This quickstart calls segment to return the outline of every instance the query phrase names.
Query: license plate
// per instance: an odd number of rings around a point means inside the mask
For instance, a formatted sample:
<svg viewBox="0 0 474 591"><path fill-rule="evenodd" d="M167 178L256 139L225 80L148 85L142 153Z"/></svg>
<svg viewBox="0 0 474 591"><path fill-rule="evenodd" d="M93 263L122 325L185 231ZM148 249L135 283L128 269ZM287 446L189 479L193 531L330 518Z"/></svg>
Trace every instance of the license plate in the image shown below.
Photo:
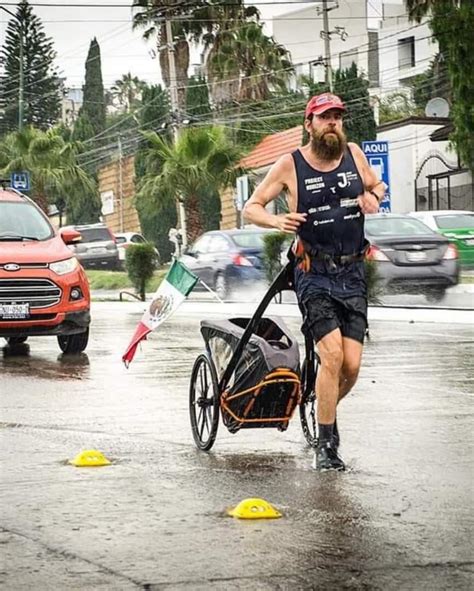
<svg viewBox="0 0 474 591"><path fill-rule="evenodd" d="M470 239L468 239L465 241L466 245L470 246L474 246L474 238Z"/></svg>
<svg viewBox="0 0 474 591"><path fill-rule="evenodd" d="M89 250L93 253L91 254L104 254L108 251L105 248L101 247L93 247Z"/></svg>
<svg viewBox="0 0 474 591"><path fill-rule="evenodd" d="M23 319L29 317L29 304L0 304L0 318L5 320L10 319Z"/></svg>
<svg viewBox="0 0 474 591"><path fill-rule="evenodd" d="M408 261L413 262L419 262L424 261L427 259L427 255L425 252L421 251L411 251L406 253L407 259Z"/></svg>

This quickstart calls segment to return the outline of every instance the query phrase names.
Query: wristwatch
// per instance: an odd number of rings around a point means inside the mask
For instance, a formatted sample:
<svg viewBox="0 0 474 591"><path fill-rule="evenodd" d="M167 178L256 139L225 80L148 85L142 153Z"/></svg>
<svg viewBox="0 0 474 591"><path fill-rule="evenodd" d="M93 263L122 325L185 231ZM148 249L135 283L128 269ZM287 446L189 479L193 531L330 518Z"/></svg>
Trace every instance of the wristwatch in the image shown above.
<svg viewBox="0 0 474 591"><path fill-rule="evenodd" d="M374 196L377 200L379 204L382 202L383 198L383 196L379 196L376 192L372 190L368 190L368 192Z"/></svg>

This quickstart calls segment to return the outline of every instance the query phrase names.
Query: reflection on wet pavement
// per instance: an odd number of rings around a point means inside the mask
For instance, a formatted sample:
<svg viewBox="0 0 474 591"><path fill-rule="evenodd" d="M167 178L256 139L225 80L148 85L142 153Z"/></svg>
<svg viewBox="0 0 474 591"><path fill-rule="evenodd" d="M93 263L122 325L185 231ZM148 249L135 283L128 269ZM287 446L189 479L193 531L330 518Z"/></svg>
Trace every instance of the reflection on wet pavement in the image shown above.
<svg viewBox="0 0 474 591"><path fill-rule="evenodd" d="M137 589L222 590L313 590L318 588L376 590L472 589L473 379L474 338L470 326L373 321L358 385L338 412L344 457L350 469L345 473L317 474L311 467L312 452L305 444L297 412L285 433L264 429L229 434L221 422L212 453L200 453L193 445L188 412L189 375L195 358L205 347L199 332L199 318L174 317L141 345L129 370L124 369L120 358L141 315L138 306L96 304L88 353L75 357L59 356L55 339L30 339L23 355L0 355L2 463L1 504L5 507L0 538L11 576L0 570L0 582L7 588ZM264 497L283 513L282 520L245 522L225 516L225 510L247 497ZM115 461L111 467L86 471L65 464L82 449L98 449ZM286 323L300 341L299 319L289 318Z"/></svg>

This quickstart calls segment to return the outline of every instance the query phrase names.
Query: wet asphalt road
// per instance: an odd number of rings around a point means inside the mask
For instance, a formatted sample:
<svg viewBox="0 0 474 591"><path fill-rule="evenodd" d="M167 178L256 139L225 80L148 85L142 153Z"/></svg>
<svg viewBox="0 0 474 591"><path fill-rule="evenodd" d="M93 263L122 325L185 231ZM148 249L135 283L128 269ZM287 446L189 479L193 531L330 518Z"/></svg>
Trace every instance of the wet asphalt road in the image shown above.
<svg viewBox="0 0 474 591"><path fill-rule="evenodd" d="M94 303L92 338L86 355L68 359L60 355L54 338L36 338L14 356L6 347L0 357L1 484L0 583L4 589L214 590L407 589L474 589L473 522L474 479L472 422L474 337L472 325L373 321L361 376L353 393L340 407L341 452L350 469L345 473L318 474L311 469L311 451L305 446L297 414L286 433L265 429L229 434L221 424L215 446L209 455L194 449L187 410L188 382L193 361L202 349L198 316L176 315L144 344L128 372L119 361L140 316L139 303ZM247 522L225 517L225 509L252 495L267 499L285 515L280 520ZM110 467L80 470L64 463L82 449L99 448L114 462ZM293 318L287 322L296 334L300 323Z"/></svg>

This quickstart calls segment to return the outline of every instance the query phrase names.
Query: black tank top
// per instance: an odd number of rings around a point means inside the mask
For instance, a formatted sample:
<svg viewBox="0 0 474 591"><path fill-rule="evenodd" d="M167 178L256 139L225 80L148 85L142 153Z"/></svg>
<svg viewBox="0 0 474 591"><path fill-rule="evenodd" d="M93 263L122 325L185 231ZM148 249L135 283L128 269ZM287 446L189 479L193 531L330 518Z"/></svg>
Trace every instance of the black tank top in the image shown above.
<svg viewBox="0 0 474 591"><path fill-rule="evenodd" d="M298 235L314 249L335 256L355 254L362 251L365 243L364 234L364 216L357 203L357 197L363 193L363 183L349 147L345 152L339 165L331 171L327 172L318 171L307 162L299 149L292 153L295 165L297 182L297 212L308 214L306 222L299 227ZM340 297L366 294L366 288L363 262L354 262L350 264L336 267L323 261L313 260L311 270L308 274L296 271L295 284L299 299L305 299L314 292L326 292Z"/></svg>
<svg viewBox="0 0 474 591"><path fill-rule="evenodd" d="M297 212L308 214L307 221L300 228L298 233L302 239L316 249L332 255L347 255L357 253L363 249L364 241L364 216L357 203L357 198L363 191L363 184L350 150L346 150L338 167L329 172L321 172L312 167L304 158L299 149L292 154L295 164L296 170L298 198Z"/></svg>

